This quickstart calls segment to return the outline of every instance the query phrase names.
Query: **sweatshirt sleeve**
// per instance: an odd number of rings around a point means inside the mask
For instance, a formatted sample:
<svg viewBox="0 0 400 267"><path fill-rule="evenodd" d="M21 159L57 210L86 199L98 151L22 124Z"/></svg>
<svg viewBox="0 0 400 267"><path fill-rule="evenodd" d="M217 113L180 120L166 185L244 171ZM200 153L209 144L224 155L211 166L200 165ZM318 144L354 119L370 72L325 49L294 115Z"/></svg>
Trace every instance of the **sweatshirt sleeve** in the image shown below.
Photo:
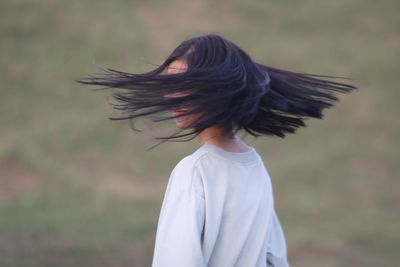
<svg viewBox="0 0 400 267"><path fill-rule="evenodd" d="M275 209L273 209L271 220L272 225L271 226L271 230L267 250L267 266L270 267L290 267L290 266L287 260L287 250L285 238L282 228L277 215Z"/></svg>
<svg viewBox="0 0 400 267"><path fill-rule="evenodd" d="M205 215L205 203L203 186L200 174L194 166L188 166L184 164L178 164L171 174L167 187L162 206L158 223L153 258L152 267L201 267L205 266L202 250L202 238Z"/></svg>

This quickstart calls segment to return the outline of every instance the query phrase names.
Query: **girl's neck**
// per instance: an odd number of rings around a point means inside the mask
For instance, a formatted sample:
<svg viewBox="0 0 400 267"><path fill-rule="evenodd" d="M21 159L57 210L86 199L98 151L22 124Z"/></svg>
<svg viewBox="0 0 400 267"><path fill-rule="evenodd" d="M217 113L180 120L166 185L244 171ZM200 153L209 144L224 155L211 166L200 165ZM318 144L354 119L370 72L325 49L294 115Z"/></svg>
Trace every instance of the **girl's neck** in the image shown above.
<svg viewBox="0 0 400 267"><path fill-rule="evenodd" d="M240 138L234 135L231 132L227 133L221 128L216 126L215 127L211 127L204 130L198 135L198 138L200 145L208 144L207 143L215 145L227 151L232 152L248 152L251 148L244 143Z"/></svg>

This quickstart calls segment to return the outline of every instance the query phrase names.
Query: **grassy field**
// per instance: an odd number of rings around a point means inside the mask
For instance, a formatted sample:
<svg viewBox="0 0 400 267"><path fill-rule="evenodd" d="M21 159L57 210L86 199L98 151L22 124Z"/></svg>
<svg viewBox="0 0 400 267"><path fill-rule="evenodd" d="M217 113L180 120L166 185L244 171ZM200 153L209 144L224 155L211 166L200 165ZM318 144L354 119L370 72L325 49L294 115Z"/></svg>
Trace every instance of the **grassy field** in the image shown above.
<svg viewBox="0 0 400 267"><path fill-rule="evenodd" d="M124 0L104 1L5 0L0 2L0 250L0 267L89 266L150 266L158 217L169 174L176 163L197 148L197 141L186 143L166 143L146 153L146 149L155 143L149 138L154 134L171 134L175 129L172 121L159 126L142 122L146 134L139 134L131 130L127 121L111 121L107 118L119 114L111 109L107 91L93 92L73 81L99 71L92 64L134 73L150 70L153 63L159 64L175 46L191 35L212 32L221 34L237 43L259 61L267 65L303 72L352 77L351 82L361 88L350 95L339 95L340 102L325 114L324 120L308 120L307 127L284 139L244 137L263 157L272 179L277 212L286 233L289 261L293 267L321 267L396 266L400 260L398 249L400 245L399 143L400 137L398 74L400 67L400 31L399 2L394 0L280 1L275 0L163 1Z"/></svg>

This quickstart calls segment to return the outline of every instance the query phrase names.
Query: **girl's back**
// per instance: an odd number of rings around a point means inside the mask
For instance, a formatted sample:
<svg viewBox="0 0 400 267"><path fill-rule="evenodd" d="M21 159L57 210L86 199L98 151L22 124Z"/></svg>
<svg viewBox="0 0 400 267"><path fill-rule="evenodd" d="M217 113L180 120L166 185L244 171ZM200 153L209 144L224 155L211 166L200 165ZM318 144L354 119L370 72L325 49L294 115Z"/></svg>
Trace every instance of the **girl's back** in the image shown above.
<svg viewBox="0 0 400 267"><path fill-rule="evenodd" d="M193 153L180 161L173 170L168 183L160 215L157 231L153 262L153 266L188 266L249 266L262 267L267 266L267 252L270 260L281 261L281 265L273 266L287 266L285 240L274 210L274 203L270 178L261 158L254 148L247 152L236 153L227 151L215 145L207 143L202 146ZM271 234L275 237L272 241Z"/></svg>

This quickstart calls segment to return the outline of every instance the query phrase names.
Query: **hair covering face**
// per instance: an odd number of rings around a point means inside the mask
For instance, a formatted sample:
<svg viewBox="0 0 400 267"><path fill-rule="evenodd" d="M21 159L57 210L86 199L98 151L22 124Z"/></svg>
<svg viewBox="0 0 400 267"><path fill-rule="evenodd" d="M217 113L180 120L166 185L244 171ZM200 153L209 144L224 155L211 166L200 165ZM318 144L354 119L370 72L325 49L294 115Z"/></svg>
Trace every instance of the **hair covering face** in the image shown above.
<svg viewBox="0 0 400 267"><path fill-rule="evenodd" d="M132 74L107 68L102 75L77 80L77 82L84 84L105 86L99 89L117 88L123 90L112 94L117 103L111 105L125 115L118 118L109 118L113 120L135 119L141 117L151 117L154 122L163 121L193 114L198 114L197 118L187 127L170 136L155 138L165 141L177 139L187 136L192 137L184 141L191 140L207 127L218 126L233 134L242 129L256 137L263 135L276 136L284 138L286 133L294 133L298 127L306 127L304 120L308 117L322 119L324 109L331 107L338 99L333 92L348 93L357 88L352 85L330 81L321 78L343 78L339 77L300 73L269 67L256 62L244 51L234 43L216 34L207 34L188 38L176 47L163 63L153 70L140 74ZM186 71L166 75L165 71L169 64L178 59L184 59L187 65ZM183 114L161 116L168 110L189 110ZM177 94L181 97L164 97L169 94ZM187 129L188 133L178 134Z"/></svg>

